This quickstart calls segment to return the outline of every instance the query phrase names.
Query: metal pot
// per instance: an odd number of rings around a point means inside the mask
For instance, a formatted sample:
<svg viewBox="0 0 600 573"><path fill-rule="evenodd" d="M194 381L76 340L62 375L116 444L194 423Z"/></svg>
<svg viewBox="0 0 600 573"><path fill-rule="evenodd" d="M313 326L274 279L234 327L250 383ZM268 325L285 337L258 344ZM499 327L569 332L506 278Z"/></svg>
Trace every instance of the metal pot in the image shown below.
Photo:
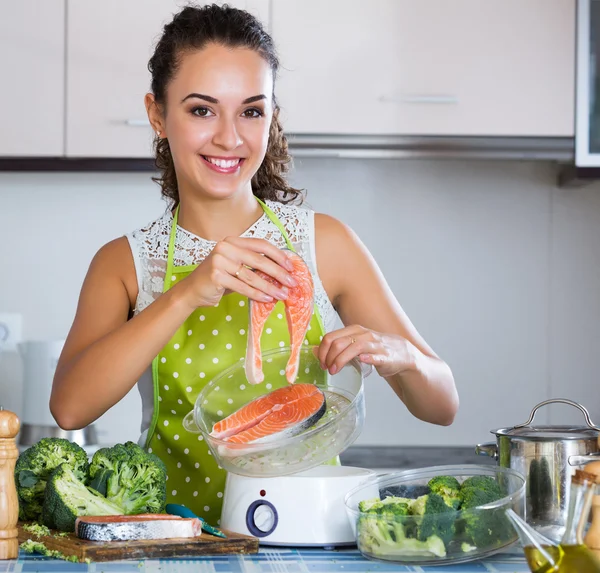
<svg viewBox="0 0 600 573"><path fill-rule="evenodd" d="M490 432L496 435L497 442L476 445L476 454L492 456L501 466L517 470L526 477L526 516L527 522L550 539L560 542L566 521L569 501L571 478L578 466L600 459L598 440L600 429L592 423L588 411L581 405L568 399L550 399L542 402L535 406L526 422L512 427L493 430ZM576 407L583 413L587 426L546 425L542 426L531 426L538 408L553 403L562 403Z"/></svg>

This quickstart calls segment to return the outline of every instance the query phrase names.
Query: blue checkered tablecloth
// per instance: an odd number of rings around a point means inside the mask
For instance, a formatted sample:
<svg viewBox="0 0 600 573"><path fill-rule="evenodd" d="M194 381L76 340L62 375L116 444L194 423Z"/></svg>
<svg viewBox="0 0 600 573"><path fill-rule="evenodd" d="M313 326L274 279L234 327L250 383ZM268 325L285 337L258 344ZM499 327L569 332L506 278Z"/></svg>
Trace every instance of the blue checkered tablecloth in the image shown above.
<svg viewBox="0 0 600 573"><path fill-rule="evenodd" d="M270 548L262 547L257 555L212 555L200 558L130 561L118 561L86 564L82 563L73 563L21 553L16 561L0 561L0 573L184 573L375 573L398 572L465 573L525 573L529 572L521 550L517 547L480 561L456 565L431 567L405 566L366 559L355 549L328 551L320 549Z"/></svg>

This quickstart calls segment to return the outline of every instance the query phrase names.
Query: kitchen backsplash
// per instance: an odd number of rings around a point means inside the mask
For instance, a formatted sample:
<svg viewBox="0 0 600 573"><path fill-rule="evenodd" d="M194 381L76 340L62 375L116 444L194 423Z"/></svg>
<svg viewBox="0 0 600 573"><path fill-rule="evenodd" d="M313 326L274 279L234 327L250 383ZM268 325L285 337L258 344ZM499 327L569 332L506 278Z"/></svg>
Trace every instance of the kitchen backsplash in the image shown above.
<svg viewBox="0 0 600 573"><path fill-rule="evenodd" d="M452 366L462 402L455 424L447 428L428 425L412 417L381 378L373 375L366 380L367 423L357 445L468 445L490 440L489 429L524 422L535 403L558 396L579 400L588 407L596 424L600 419L600 402L597 397L597 355L600 349L600 183L577 189L556 188L556 167L550 163L405 160L348 160L298 159L291 181L308 190L307 201L312 207L342 219L356 231L370 249L403 307L429 343ZM22 312L24 339L62 338L67 334L73 317L81 284L92 256L102 244L161 215L165 207L149 174L88 173L84 174L0 174L0 312ZM142 414L136 388L97 422L103 443L137 438ZM0 355L0 405L20 412L22 366L16 352ZM540 412L535 421L584 423L578 412L559 405Z"/></svg>

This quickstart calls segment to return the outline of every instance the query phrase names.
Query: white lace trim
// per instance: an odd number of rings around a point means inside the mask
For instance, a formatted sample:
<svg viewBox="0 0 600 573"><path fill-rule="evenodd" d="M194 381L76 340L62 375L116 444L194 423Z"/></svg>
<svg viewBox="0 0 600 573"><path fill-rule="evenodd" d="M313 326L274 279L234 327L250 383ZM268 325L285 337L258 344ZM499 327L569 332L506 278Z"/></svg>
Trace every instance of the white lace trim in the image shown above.
<svg viewBox="0 0 600 573"><path fill-rule="evenodd" d="M138 314L162 294L167 263L168 247L173 217L168 210L163 216L144 227L127 235L136 264L139 291L133 314ZM305 259L312 273L315 286L315 300L326 330L331 330L336 319L336 312L319 278L313 253L315 248L314 227L314 212L305 208L271 201L266 202L283 225L298 253ZM201 263L211 252L216 243L202 238L178 226L176 232L174 266L184 266ZM287 246L280 229L264 214L240 236L266 239L280 248Z"/></svg>

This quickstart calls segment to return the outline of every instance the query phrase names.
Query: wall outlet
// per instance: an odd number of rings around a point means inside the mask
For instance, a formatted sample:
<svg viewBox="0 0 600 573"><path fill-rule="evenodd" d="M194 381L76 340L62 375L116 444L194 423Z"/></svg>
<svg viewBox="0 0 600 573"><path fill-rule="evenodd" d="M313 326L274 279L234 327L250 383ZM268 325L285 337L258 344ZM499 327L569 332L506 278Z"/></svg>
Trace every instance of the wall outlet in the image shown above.
<svg viewBox="0 0 600 573"><path fill-rule="evenodd" d="M18 313L0 313L0 351L16 351L17 347L16 345L22 340L22 315Z"/></svg>

